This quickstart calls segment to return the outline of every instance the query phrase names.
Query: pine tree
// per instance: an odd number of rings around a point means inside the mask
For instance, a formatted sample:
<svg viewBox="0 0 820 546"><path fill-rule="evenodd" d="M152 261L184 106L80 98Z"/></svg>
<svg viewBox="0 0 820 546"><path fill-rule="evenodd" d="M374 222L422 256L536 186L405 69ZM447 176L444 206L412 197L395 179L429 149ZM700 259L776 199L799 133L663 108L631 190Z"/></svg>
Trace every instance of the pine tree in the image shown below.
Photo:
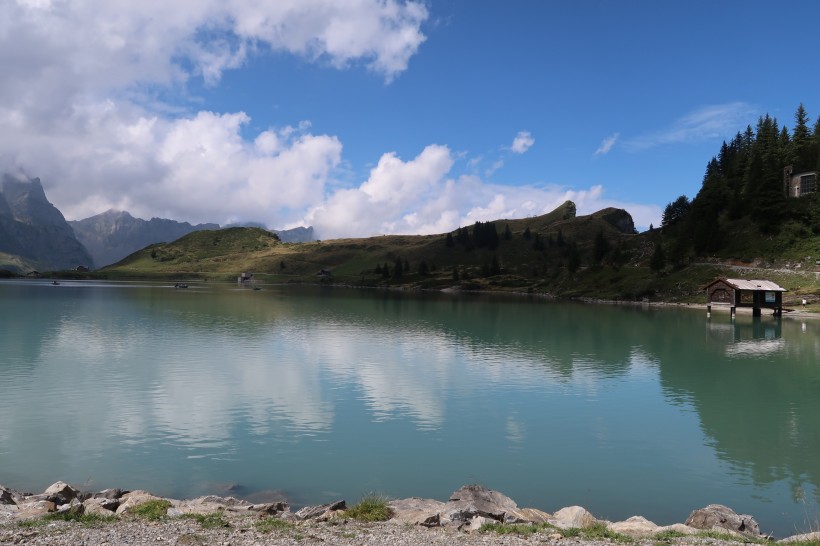
<svg viewBox="0 0 820 546"><path fill-rule="evenodd" d="M531 238L531 232L529 227L528 225L523 233L523 238L526 240L530 240Z"/></svg>
<svg viewBox="0 0 820 546"><path fill-rule="evenodd" d="M663 270L666 266L666 257L661 242L656 242L654 251L652 256L650 260L650 268L652 271L659 272Z"/></svg>
<svg viewBox="0 0 820 546"><path fill-rule="evenodd" d="M453 237L451 233L447 233L445 240L445 243L446 247L451 248L455 246L455 243Z"/></svg>
<svg viewBox="0 0 820 546"><path fill-rule="evenodd" d="M508 223L506 223L505 226L504 235L504 239L507 240L511 240L512 236L512 234Z"/></svg>
<svg viewBox="0 0 820 546"><path fill-rule="evenodd" d="M603 230L599 230L595 236L593 248L593 262L597 265L601 263L604 257L610 249L610 245L603 232Z"/></svg>

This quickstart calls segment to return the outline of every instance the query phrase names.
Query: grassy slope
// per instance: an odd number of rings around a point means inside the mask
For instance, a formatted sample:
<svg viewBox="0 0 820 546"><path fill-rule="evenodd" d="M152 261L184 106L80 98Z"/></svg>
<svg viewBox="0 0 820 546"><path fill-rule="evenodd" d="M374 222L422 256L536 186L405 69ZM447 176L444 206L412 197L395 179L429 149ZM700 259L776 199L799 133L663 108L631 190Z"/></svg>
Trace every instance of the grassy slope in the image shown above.
<svg viewBox="0 0 820 546"><path fill-rule="evenodd" d="M702 286L717 276L769 278L789 289L787 305L804 298L820 302L820 289L814 274L807 274L805 267L803 272L750 271L733 269L729 265L696 263L686 267L669 267L661 274L650 271L648 265L654 246L660 239L660 233L628 234L618 230L612 222L623 214L615 209L607 209L591 215L576 217L574 205L568 202L549 214L533 218L493 222L501 238L495 250L477 248L469 250L459 245L449 249L445 244L445 235L415 236L392 235L358 239L343 239L296 244L280 242L266 231L255 228L233 228L224 230L194 232L172 243L152 245L101 271L99 275L109 278L202 278L233 281L242 271L252 271L259 282L327 282L385 286L403 286L434 289L456 286L466 289L521 291L571 297L634 300L644 299L703 303ZM754 265L753 247L748 238L734 233L735 245L729 252L735 265ZM612 248L600 265L592 264L593 241L598 232L603 232ZM573 274L568 270L568 247L576 243L581 260L581 268ZM397 258L408 262L411 270L398 280L391 275ZM815 238L791 247L788 256L817 246L820 240ZM481 273L496 257L502 268L501 275L485 276ZM546 247L542 252L533 248L535 233L540 235ZM761 243L761 249L776 249L783 241L774 240ZM418 266L423 259L432 270L429 275L419 275ZM374 268L389 264L391 276L385 279ZM333 279L322 279L316 275L321 269L332 270ZM568 245L547 244L550 239L556 241L559 230ZM527 240L522 236L528 226L534 238ZM511 240L503 237L506 224L512 233ZM453 279L453 268L459 270L459 281Z"/></svg>

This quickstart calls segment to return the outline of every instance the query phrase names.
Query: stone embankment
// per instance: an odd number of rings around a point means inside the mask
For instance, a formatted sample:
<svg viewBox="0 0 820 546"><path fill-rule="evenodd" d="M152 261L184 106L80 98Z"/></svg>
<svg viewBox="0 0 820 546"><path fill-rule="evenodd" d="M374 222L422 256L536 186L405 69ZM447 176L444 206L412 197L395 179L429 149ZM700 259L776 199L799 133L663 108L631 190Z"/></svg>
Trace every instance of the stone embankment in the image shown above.
<svg viewBox="0 0 820 546"><path fill-rule="evenodd" d="M208 544L230 545L297 544L349 545L380 544L395 546L422 544L527 544L540 543L600 545L621 541L655 546L660 543L715 544L768 541L772 538L762 535L753 516L738 514L723 505L712 505L693 511L685 523L659 526L638 515L619 522L601 521L580 506L565 507L552 514L530 508L520 508L510 497L477 485L468 485L454 492L447 502L417 498L388 501L390 520L382 522L364 523L354 520L344 500L318 506L308 506L293 513L286 502L256 504L230 497L207 496L191 500L162 499L147 492L112 489L96 492L82 492L62 482L57 482L40 494L23 493L0 486L0 544L60 545L89 544L166 544L194 546ZM818 542L820 532L787 538L779 542ZM157 507L161 513L147 516L141 508Z"/></svg>

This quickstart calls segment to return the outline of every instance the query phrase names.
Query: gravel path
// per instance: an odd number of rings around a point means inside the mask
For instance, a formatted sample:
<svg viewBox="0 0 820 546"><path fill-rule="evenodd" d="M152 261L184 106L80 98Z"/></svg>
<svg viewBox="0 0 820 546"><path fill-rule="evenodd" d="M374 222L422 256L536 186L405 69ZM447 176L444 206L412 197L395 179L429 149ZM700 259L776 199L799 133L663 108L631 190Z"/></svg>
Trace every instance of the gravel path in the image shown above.
<svg viewBox="0 0 820 546"><path fill-rule="evenodd" d="M323 522L300 522L268 532L257 530L255 517L237 516L230 519L228 528L204 528L192 518L172 518L159 522L130 519L88 526L75 522L42 522L27 526L11 523L0 525L0 545L65 546L149 545L200 546L206 545L229 546L261 546L265 545L322 546L347 545L351 546L380 545L390 546L443 545L518 545L551 544L565 546L604 546L620 543L609 540L565 538L547 531L525 536L501 535L494 533L467 533L445 528L428 528L393 523ZM634 546L693 545L738 546L739 542L729 542L705 538L688 537L662 542L653 539L639 540L628 543Z"/></svg>

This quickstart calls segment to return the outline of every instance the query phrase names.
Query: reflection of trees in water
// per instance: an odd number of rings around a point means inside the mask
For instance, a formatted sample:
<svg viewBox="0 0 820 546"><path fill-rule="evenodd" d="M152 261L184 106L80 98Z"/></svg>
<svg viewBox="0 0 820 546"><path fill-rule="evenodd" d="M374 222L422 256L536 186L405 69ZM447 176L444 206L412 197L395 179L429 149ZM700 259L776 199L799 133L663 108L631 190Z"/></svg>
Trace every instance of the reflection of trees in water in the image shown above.
<svg viewBox="0 0 820 546"><path fill-rule="evenodd" d="M820 353L816 344L820 325L813 323L806 328L799 322L788 320L782 322L770 317L759 319L740 316L733 325L727 316L703 321L702 338L687 343L684 355L672 345L652 343L651 352L660 360L660 379L666 395L674 401L687 401L697 409L704 432L714 440L718 456L737 466L747 469L756 484L769 484L781 480L789 480L796 500L801 495L803 482L820 484L820 435L816 421L820 413L820 370L817 364Z"/></svg>

